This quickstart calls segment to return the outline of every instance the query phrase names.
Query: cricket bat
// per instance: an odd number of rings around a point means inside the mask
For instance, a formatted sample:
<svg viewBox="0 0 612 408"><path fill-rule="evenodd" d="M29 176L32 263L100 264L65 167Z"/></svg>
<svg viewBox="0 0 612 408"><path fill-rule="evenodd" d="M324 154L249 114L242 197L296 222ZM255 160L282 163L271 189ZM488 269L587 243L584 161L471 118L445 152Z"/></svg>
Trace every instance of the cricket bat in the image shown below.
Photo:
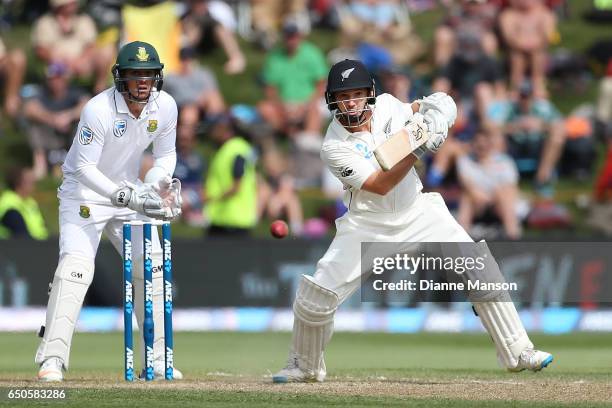
<svg viewBox="0 0 612 408"><path fill-rule="evenodd" d="M425 143L429 140L429 135L427 126L423 119L423 116L416 112L407 125L399 131L392 135L374 150L374 155L379 164L384 171L388 171L399 162Z"/></svg>

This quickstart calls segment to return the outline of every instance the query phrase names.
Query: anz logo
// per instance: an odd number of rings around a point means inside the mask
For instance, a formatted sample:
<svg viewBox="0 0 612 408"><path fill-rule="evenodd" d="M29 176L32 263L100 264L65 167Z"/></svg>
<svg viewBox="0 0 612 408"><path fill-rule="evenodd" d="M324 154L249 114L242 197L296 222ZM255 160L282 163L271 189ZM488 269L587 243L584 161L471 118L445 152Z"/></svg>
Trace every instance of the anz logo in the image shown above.
<svg viewBox="0 0 612 408"><path fill-rule="evenodd" d="M355 147L359 153L363 155L366 159L370 159L373 155L373 153L366 144L361 143L357 143L355 146Z"/></svg>

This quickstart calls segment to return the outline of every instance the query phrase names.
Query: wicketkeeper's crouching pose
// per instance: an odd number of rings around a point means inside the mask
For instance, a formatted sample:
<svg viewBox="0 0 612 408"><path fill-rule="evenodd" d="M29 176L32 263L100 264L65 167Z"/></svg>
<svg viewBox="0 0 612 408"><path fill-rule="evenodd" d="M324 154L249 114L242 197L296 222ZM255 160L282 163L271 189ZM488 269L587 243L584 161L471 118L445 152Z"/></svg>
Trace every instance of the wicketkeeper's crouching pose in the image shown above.
<svg viewBox="0 0 612 408"><path fill-rule="evenodd" d="M62 381L64 370L68 368L71 342L74 330L84 298L94 275L94 260L103 230L118 252L122 254L122 225L124 221L157 219L172 220L180 215L180 181L171 178L176 164L175 142L176 138L177 107L173 97L161 90L163 66L154 47L145 42L134 42L121 47L113 71L115 86L95 96L83 109L75 138L63 166L64 180L58 191L60 236L59 241L59 262L50 288L45 327L41 330L43 337L35 357L35 362L40 365L38 379L44 381ZM163 328L162 252L156 228L152 236L154 325L158 328ZM133 246L133 268L136 316L141 329L144 318L143 261L142 244ZM154 372L156 377L164 378L164 330L155 330L154 347ZM144 185L138 178L143 151L153 143L154 167L147 174ZM142 243L142 229L134 229L133 242ZM117 271L117 280L108 284L122 285L121 271ZM174 379L182 378L181 372L174 368Z"/></svg>
<svg viewBox="0 0 612 408"><path fill-rule="evenodd" d="M410 104L404 104L389 94L375 95L374 82L361 61L345 60L334 65L329 72L326 97L329 108L334 114L322 147L321 156L331 171L344 185L346 190L344 200L349 211L336 221L337 233L327 252L318 263L314 276L303 276L298 288L293 308L294 318L293 334L287 366L272 377L274 382L300 382L323 381L326 375L323 352L332 335L335 310L361 285L360 242L474 242L449 212L441 196L436 193L421 193L422 185L413 167L414 163L427 151L435 152L440 148L456 118L456 104L447 94L436 93ZM495 344L499 361L511 371L540 370L552 362L551 354L535 349L524 328L513 303L508 301L507 293L501 293L498 298L489 294L475 293L470 295L475 310ZM391 135L406 126L414 115L421 115L431 135L426 144L400 161L388 171L382 171L372 152Z"/></svg>

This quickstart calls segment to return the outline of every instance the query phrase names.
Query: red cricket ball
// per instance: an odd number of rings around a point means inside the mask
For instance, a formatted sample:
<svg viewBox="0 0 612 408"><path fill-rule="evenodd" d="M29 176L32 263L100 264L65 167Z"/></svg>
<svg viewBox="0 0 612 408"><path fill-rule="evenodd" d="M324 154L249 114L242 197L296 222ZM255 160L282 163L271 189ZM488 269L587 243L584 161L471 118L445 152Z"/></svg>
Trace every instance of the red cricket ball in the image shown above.
<svg viewBox="0 0 612 408"><path fill-rule="evenodd" d="M287 223L281 220L277 220L273 222L272 222L270 226L270 232L273 237L280 239L285 237L288 235L289 229Z"/></svg>

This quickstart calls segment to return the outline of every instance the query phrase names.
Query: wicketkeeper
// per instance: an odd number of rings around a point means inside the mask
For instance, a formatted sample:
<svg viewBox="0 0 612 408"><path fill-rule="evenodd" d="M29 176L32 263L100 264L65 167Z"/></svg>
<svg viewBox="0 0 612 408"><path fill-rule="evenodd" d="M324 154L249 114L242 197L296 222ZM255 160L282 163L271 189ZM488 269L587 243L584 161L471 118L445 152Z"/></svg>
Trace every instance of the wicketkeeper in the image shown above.
<svg viewBox="0 0 612 408"><path fill-rule="evenodd" d="M436 153L446 139L448 130L454 123L457 112L455 102L445 93L436 93L410 104L405 104L389 94L375 95L374 81L362 63L354 60L345 60L334 65L329 72L326 94L326 100L334 118L328 128L320 156L331 171L345 186L344 202L349 211L336 221L336 235L328 250L318 263L314 276L302 276L293 306L294 314L293 334L287 366L272 377L274 382L304 382L323 381L326 375L323 352L332 335L335 310L361 285L360 242L474 242L449 212L441 196L436 193L421 193L422 185L413 165L426 152ZM474 308L494 342L500 362L511 371L531 370L536 371L546 367L552 360L552 356L546 352L535 350L523 326L513 303L508 301L507 293L494 294L480 293L469 294ZM390 136L406 126L416 117L425 122L430 135L426 144L404 158L387 171L383 171L373 155L374 150Z"/></svg>
<svg viewBox="0 0 612 408"><path fill-rule="evenodd" d="M115 85L91 99L83 109L75 138L62 168L64 179L58 191L59 205L59 261L50 289L45 325L41 329L42 340L35 356L35 362L40 365L38 379L44 381L61 381L68 366L71 342L74 330L85 295L94 275L94 261L102 233L106 235L118 252L122 254L122 225L124 221L157 219L172 220L180 215L180 181L171 178L176 164L175 141L176 137L177 107L173 97L161 90L163 81L163 66L154 47L145 42L132 42L122 47L112 70ZM163 328L162 252L157 232L154 228L153 244L154 326ZM139 326L143 328L143 274L142 245L134 245L133 268L136 314ZM164 378L163 330L155 330L154 349L155 377ZM144 150L153 143L154 168L147 174L146 184L137 179ZM142 242L142 229L136 228L133 232L133 242ZM174 379L182 378L181 372L174 368ZM108 284L121 284L122 278L117 275L117 280Z"/></svg>

